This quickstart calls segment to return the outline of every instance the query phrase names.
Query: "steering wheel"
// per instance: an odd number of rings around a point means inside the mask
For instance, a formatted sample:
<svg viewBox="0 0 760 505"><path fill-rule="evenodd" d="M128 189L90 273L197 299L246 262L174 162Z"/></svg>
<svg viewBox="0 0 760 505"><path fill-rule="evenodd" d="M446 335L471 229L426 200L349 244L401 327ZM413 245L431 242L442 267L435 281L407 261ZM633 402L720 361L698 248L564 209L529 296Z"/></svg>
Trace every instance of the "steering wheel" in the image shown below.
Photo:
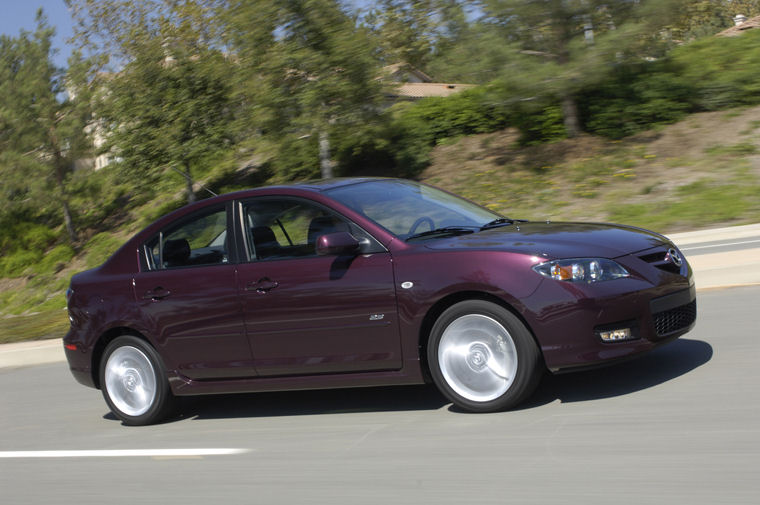
<svg viewBox="0 0 760 505"><path fill-rule="evenodd" d="M419 226L424 223L427 223L432 231L435 227L433 220L430 217L424 216L419 218L414 222L410 228L408 233L410 236L413 235Z"/></svg>

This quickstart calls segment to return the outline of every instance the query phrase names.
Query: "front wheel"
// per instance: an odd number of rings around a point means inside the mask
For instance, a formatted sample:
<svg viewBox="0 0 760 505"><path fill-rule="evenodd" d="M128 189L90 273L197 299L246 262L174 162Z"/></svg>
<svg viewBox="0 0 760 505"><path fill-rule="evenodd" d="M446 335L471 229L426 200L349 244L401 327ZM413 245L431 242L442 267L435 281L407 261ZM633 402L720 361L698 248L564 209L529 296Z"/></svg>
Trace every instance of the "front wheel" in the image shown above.
<svg viewBox="0 0 760 505"><path fill-rule="evenodd" d="M115 339L106 347L100 366L100 383L104 398L114 415L128 425L146 425L160 421L169 414L174 402L174 398L170 390L161 358L153 348L143 340L131 335L125 335Z"/></svg>
<svg viewBox="0 0 760 505"><path fill-rule="evenodd" d="M427 355L432 377L439 390L458 407L471 412L490 412L508 409L517 405L533 393L539 382L543 371L540 352L531 334L522 322L508 310L491 302L479 300L470 300L455 304L442 313L432 328L427 347Z"/></svg>

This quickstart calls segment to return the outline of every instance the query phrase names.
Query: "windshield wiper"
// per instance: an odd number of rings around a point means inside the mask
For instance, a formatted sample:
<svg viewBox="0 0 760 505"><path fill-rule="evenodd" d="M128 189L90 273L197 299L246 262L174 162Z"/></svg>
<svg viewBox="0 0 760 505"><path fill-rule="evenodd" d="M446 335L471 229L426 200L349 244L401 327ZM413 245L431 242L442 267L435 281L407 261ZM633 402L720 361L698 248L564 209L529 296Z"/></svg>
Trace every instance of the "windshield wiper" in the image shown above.
<svg viewBox="0 0 760 505"><path fill-rule="evenodd" d="M414 239L431 236L440 235L448 235L453 236L462 234L473 233L481 228L474 226L470 227L466 226L448 226L414 234L404 239L407 241Z"/></svg>
<svg viewBox="0 0 760 505"><path fill-rule="evenodd" d="M499 226L510 225L519 220L516 220L508 218L497 218L481 226L479 230L483 230Z"/></svg>

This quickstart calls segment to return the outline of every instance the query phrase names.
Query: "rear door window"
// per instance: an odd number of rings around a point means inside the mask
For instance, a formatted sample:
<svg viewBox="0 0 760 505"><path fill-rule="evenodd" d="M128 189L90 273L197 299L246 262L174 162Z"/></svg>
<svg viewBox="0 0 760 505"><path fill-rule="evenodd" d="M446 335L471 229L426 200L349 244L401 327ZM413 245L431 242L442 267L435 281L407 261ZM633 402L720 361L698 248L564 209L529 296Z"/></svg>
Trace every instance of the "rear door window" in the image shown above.
<svg viewBox="0 0 760 505"><path fill-rule="evenodd" d="M227 226L227 212L225 208L218 208L183 220L176 225L172 225L147 242L144 247L149 268L153 270L222 264L229 263L229 238Z"/></svg>

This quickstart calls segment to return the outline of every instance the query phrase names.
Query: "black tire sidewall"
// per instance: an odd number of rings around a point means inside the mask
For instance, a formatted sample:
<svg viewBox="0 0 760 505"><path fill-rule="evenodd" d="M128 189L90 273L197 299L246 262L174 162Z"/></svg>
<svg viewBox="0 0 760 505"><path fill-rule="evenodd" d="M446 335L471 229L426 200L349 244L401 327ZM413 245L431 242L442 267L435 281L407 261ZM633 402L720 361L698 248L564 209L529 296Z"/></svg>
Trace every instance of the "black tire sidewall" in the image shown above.
<svg viewBox="0 0 760 505"><path fill-rule="evenodd" d="M103 396L112 413L126 425L137 426L153 424L161 420L168 415L173 399L167 380L167 374L161 358L152 346L140 338L130 335L119 336L108 344L101 359L99 371L100 383ZM107 390L105 378L105 366L109 358L115 350L126 346L137 348L148 357L156 375L156 395L153 403L148 411L139 416L131 416L118 409L113 403Z"/></svg>
<svg viewBox="0 0 760 505"><path fill-rule="evenodd" d="M458 407L471 412L492 412L504 410L514 407L527 398L535 389L538 384L542 370L541 365L540 352L532 335L520 319L507 309L494 303L483 300L467 300L451 306L440 315L434 324L429 337L427 348L427 357L430 371L435 384L441 392ZM478 314L488 316L499 322L509 333L515 345L518 359L516 376L511 386L501 397L485 402L476 402L463 397L454 391L443 376L438 360L438 350L441 338L446 328L457 319L468 314Z"/></svg>

